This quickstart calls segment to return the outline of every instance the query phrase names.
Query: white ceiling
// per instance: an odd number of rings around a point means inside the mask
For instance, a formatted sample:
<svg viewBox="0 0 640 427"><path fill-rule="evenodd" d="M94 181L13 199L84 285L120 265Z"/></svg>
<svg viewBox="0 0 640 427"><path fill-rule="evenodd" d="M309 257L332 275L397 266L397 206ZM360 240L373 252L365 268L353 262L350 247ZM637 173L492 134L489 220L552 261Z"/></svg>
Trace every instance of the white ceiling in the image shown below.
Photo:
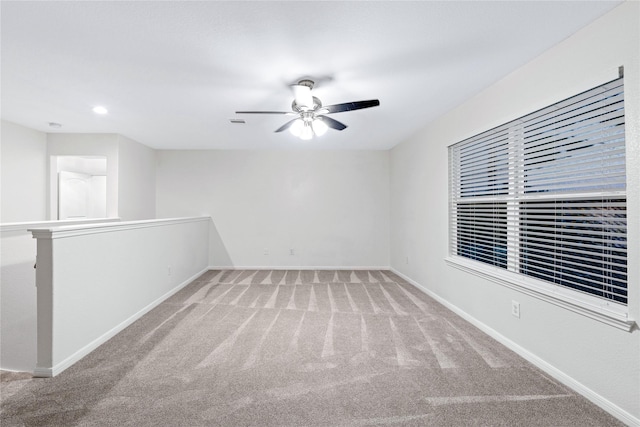
<svg viewBox="0 0 640 427"><path fill-rule="evenodd" d="M437 117L464 101L618 5L620 1L406 2L313 2L172 2L107 1L103 2L1 2L1 118L45 132L119 133L156 149L277 149L301 147L319 149L389 149ZM331 115L349 126L342 133L331 129L322 137L304 143L286 132L272 132L290 118L276 115L244 115L247 124L230 124L236 110L289 110L293 96L289 86L305 76L317 81L313 92L325 105L376 98L381 101L379 107ZM90 110L96 105L105 105L110 113L101 117ZM63 124L60 129L49 128L49 121Z"/></svg>

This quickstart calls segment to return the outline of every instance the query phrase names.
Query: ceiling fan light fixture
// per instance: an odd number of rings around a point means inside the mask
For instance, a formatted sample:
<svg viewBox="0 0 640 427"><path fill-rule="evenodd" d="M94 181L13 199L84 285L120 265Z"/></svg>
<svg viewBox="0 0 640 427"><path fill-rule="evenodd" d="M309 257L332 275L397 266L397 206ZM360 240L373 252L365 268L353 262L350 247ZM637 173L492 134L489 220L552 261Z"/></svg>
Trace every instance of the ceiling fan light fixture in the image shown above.
<svg viewBox="0 0 640 427"><path fill-rule="evenodd" d="M349 102L338 104L323 106L322 102L316 97L311 94L314 84L313 80L304 79L291 86L294 93L294 99L291 104L291 112L277 111L236 111L237 114L280 114L297 116L298 117L288 121L274 131L277 133L282 132L288 129L294 136L303 140L309 140L317 136L319 137L325 134L329 127L340 132L348 127L345 124L328 116L330 114L356 110L379 106L380 102L376 99Z"/></svg>
<svg viewBox="0 0 640 427"><path fill-rule="evenodd" d="M328 127L321 118L316 118L312 123L313 132L314 132L316 136L320 136L324 135L327 131Z"/></svg>
<svg viewBox="0 0 640 427"><path fill-rule="evenodd" d="M313 138L313 136L314 132L310 124L311 123L305 122L300 134L300 139L305 140L309 140Z"/></svg>
<svg viewBox="0 0 640 427"><path fill-rule="evenodd" d="M298 119L293 122L293 123L289 128L291 134L297 137L300 137L303 129L304 127L304 123L302 119Z"/></svg>

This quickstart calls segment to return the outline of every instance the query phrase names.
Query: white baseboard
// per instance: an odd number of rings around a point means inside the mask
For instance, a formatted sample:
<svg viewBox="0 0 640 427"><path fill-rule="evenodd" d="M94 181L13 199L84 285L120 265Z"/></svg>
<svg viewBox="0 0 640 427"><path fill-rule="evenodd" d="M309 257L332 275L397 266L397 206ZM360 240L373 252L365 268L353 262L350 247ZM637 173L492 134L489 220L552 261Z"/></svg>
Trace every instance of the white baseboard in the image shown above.
<svg viewBox="0 0 640 427"><path fill-rule="evenodd" d="M478 320L439 296L409 277L391 267L390 271L401 277L408 282L447 308L472 324L546 373L566 386L572 389L586 398L613 416L630 426L640 427L640 418L637 417L621 408L552 365Z"/></svg>
<svg viewBox="0 0 640 427"><path fill-rule="evenodd" d="M182 282L175 287L140 310L113 328L97 338L74 353L61 362L52 367L36 367L33 373L34 377L53 377L59 374L77 362L140 318L164 301L179 291L205 272L210 269L207 267Z"/></svg>
<svg viewBox="0 0 640 427"><path fill-rule="evenodd" d="M390 270L390 266L209 266L208 270L384 270Z"/></svg>

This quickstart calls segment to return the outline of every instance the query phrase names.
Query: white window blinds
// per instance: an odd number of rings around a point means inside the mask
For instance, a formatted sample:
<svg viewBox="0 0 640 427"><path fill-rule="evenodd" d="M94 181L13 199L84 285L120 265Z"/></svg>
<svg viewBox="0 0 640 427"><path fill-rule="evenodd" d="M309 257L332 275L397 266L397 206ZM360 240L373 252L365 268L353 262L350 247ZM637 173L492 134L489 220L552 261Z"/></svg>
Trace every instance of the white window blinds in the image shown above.
<svg viewBox="0 0 640 427"><path fill-rule="evenodd" d="M625 304L627 300L626 184L625 159L624 84L620 78L453 145L449 148L450 179L450 254L459 256L534 278L568 289Z"/></svg>

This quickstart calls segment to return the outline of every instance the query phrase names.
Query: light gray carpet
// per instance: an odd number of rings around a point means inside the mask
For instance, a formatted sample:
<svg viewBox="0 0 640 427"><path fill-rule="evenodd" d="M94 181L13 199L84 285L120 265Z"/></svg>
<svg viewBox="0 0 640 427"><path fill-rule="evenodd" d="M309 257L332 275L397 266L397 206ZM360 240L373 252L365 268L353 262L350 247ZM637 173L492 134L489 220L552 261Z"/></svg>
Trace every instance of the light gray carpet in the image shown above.
<svg viewBox="0 0 640 427"><path fill-rule="evenodd" d="M54 379L33 379L2 382L2 425L53 426L224 426L401 425L430 426L618 426L619 422L583 398L569 390L393 274L382 271L209 271L71 368Z"/></svg>

